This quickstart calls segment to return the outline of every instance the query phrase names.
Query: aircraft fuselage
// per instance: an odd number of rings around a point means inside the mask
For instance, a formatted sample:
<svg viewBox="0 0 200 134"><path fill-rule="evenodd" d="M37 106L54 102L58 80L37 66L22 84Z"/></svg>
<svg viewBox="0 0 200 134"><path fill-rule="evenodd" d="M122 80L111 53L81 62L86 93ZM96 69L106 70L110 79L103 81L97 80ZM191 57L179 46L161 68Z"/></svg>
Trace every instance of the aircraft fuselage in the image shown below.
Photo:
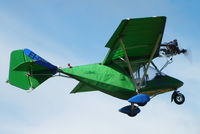
<svg viewBox="0 0 200 134"><path fill-rule="evenodd" d="M75 79L86 84L90 87L107 94L118 98L121 99L127 100L133 96L136 95L135 87L129 76L126 72L117 66L108 66L101 64L90 64L88 65L77 66L75 67L69 68L65 68L61 69L62 73L66 74ZM170 91L174 90L182 86L183 82L172 77L165 75L158 75L160 76L155 76L152 80L146 81L144 86L139 90L140 93L144 93L150 96Z"/></svg>

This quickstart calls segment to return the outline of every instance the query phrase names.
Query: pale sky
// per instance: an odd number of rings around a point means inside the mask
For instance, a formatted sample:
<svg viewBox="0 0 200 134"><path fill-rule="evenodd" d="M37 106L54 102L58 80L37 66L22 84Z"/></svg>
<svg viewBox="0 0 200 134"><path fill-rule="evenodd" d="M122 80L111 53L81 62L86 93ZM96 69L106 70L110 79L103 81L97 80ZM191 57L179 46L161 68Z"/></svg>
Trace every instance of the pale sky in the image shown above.
<svg viewBox="0 0 200 134"><path fill-rule="evenodd" d="M175 134L179 133L184 134L200 134L200 115L200 103L199 99L200 79L199 44L200 32L200 19L199 8L200 2L196 0L122 0L101 0L97 1L91 0L80 1L76 0L5 0L7 1L0 0L0 58L1 64L0 68L1 72L0 79L0 134L64 134L68 133L73 134L109 134L113 133L117 134L126 133ZM176 56L173 63L163 71L167 74L183 81L184 85L179 90L185 95L186 99L184 104L180 106L170 102L172 92L157 96L150 101L146 106L141 108L141 112L135 117L131 118L119 112L118 109L129 104L127 101L118 99L99 92L92 92L76 94L68 94L78 83L76 80L63 78L51 78L30 93L5 83L8 77L9 61L10 52L17 49L29 48L53 64L66 67L69 62L73 66L102 62L108 50L105 45L119 24L122 19L127 18L150 17L148 16L166 16L167 18L163 42L178 39L180 46L184 48L188 48L192 53L192 63L186 59L183 55ZM156 61L160 67L164 59Z"/></svg>

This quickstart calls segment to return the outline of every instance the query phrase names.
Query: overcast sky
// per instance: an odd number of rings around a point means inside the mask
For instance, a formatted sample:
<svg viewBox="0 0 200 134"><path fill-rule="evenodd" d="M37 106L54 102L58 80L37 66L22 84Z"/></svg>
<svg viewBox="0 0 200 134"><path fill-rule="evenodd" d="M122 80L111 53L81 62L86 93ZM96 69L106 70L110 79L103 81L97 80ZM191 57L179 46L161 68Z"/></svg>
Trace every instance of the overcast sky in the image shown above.
<svg viewBox="0 0 200 134"><path fill-rule="evenodd" d="M0 70L0 134L64 134L68 133L73 134L112 134L130 133L175 134L179 133L184 134L200 134L200 115L200 100L199 102L200 95L199 91L200 87L200 73L199 50L200 26L199 1L195 0L118 0L86 0L82 1L74 0L0 0L0 59L1 63ZM179 89L185 95L186 99L184 104L180 106L170 102L172 92L157 96L150 101L146 106L141 108L141 112L136 117L132 118L118 112L118 109L128 104L128 102L123 100L117 99L99 92L92 92L76 94L68 94L78 83L76 80L63 78L51 78L30 93L5 83L8 77L9 61L10 51L17 49L29 48L53 64L66 67L69 62L73 66L102 62L108 50L105 45L119 24L122 19L127 18L149 17L150 16L166 16L167 18L163 42L178 39L180 46L184 48L188 48L192 53L192 64L182 54L174 58L174 63L168 66L164 71L167 74L183 81L185 85ZM165 58L161 61L157 61L160 67Z"/></svg>

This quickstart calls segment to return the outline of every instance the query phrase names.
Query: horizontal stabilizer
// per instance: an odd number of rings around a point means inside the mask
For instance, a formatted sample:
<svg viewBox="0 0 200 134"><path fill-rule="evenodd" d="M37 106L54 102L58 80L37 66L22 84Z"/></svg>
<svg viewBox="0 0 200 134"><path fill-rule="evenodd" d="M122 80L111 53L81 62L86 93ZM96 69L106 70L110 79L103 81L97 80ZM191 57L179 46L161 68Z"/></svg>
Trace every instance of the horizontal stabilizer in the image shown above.
<svg viewBox="0 0 200 134"><path fill-rule="evenodd" d="M89 86L88 85L81 82L77 83L79 84L69 93L73 93L84 92L95 91L97 90Z"/></svg>
<svg viewBox="0 0 200 134"><path fill-rule="evenodd" d="M54 73L56 73L57 67L48 62L42 58L41 57L30 50L28 49L24 49L24 53L26 59L27 58L33 59L29 61L31 62L33 62L43 67L45 67L45 68L50 70ZM29 60L30 59L27 60L28 62Z"/></svg>
<svg viewBox="0 0 200 134"><path fill-rule="evenodd" d="M11 52L10 59L9 78L8 82L12 85L23 89L26 90L33 89L40 85L43 82L55 74L56 74L57 70L57 67L48 62L33 52L28 49L23 49L25 50L20 49L22 50L16 50Z"/></svg>

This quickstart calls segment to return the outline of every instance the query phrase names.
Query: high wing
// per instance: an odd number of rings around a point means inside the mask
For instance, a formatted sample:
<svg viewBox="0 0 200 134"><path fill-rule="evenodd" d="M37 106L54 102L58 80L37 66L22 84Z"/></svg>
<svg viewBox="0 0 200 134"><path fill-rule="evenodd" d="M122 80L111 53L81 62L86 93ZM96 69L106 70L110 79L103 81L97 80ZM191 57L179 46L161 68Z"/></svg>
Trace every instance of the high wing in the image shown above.
<svg viewBox="0 0 200 134"><path fill-rule="evenodd" d="M127 64L125 59L124 50L125 50L133 70L133 72L137 70L138 66L142 64L146 64L152 56L152 59L158 56L159 54L159 50L164 30L166 20L166 16L161 16L159 17L152 17L144 18L128 19L122 20L122 21L108 42L105 47L110 48L109 52L108 53L103 62L104 65L116 64L122 67L123 68L127 68ZM152 55L153 51L155 51L154 54Z"/></svg>

